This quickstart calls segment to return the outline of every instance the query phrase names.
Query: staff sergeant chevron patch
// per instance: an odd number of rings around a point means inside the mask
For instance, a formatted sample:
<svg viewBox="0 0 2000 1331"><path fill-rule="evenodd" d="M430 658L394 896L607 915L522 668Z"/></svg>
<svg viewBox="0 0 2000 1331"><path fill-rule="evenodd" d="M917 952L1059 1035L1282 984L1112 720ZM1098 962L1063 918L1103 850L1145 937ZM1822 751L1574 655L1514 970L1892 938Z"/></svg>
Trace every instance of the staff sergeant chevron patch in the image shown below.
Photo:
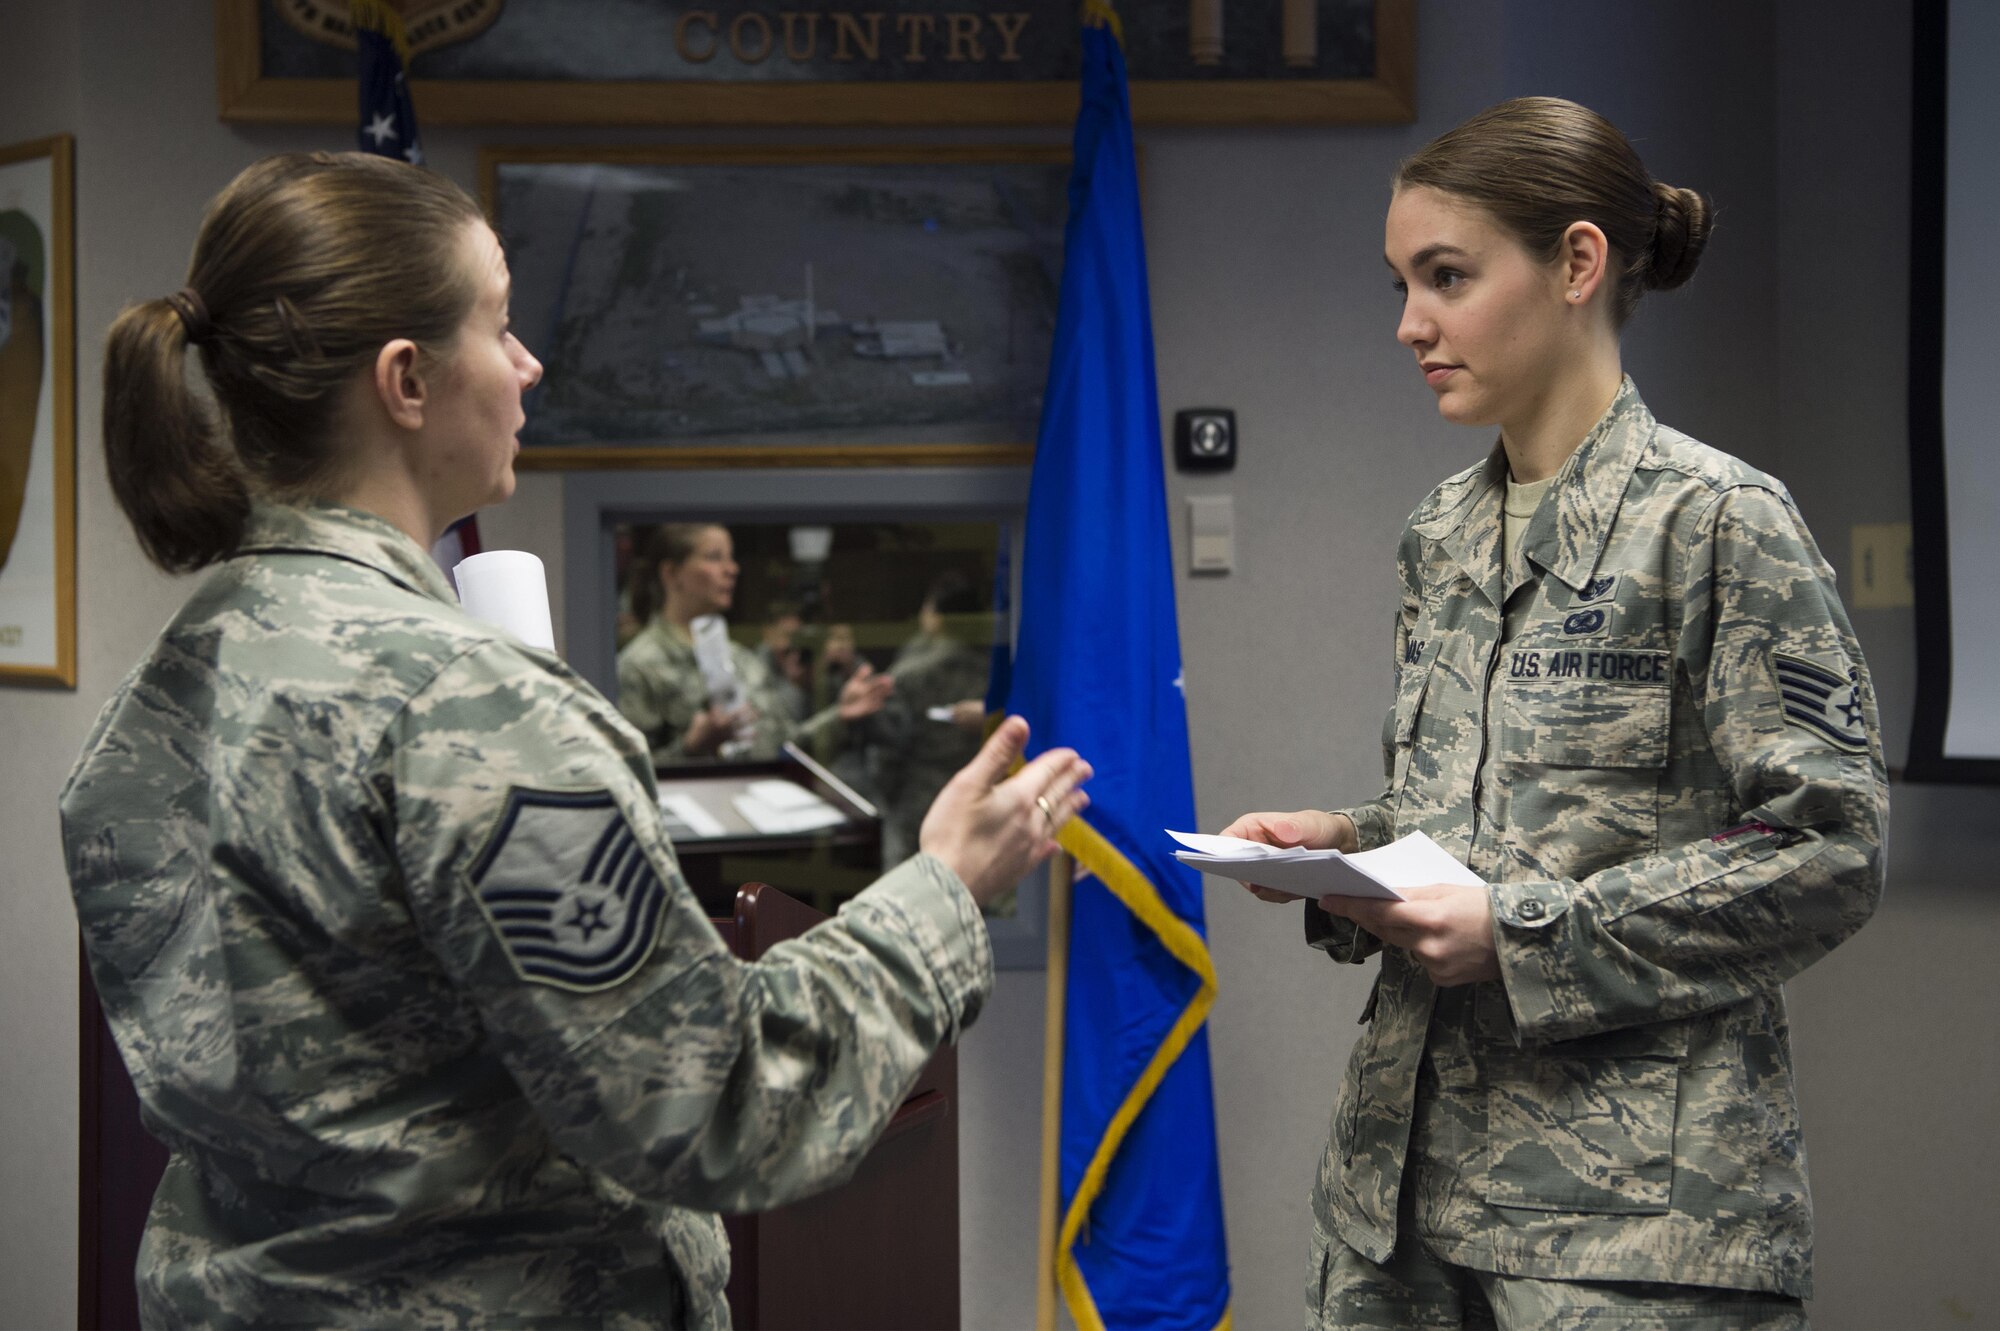
<svg viewBox="0 0 2000 1331"><path fill-rule="evenodd" d="M639 840L608 791L562 792L515 788L487 845L470 870L471 886L500 938L517 973L525 980L586 992L610 988L630 977L651 954L668 894Z"/></svg>
<svg viewBox="0 0 2000 1331"><path fill-rule="evenodd" d="M1868 736L1863 724L1865 713L1860 697L1859 670L1850 669L1844 674L1804 658L1775 652L1773 662L1786 721L1821 737L1837 749L1857 754L1868 750Z"/></svg>

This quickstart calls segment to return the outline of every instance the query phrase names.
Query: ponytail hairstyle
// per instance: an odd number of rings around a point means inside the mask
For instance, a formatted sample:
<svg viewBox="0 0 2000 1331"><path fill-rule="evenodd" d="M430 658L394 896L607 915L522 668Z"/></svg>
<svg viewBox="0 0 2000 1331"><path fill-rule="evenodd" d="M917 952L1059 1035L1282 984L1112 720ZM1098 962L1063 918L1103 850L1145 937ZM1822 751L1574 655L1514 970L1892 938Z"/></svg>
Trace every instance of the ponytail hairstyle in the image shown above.
<svg viewBox="0 0 2000 1331"><path fill-rule="evenodd" d="M1394 188L1427 187L1483 207L1540 262L1553 263L1560 254L1564 232L1574 223L1587 220L1603 230L1613 252L1613 325L1623 327L1646 290L1677 288L1692 277L1711 230L1711 208L1704 196L1654 180L1627 139L1602 116L1576 103L1546 96L1510 99L1484 111L1436 139L1399 166Z"/></svg>
<svg viewBox="0 0 2000 1331"><path fill-rule="evenodd" d="M720 523L703 522L664 523L654 530L646 543L639 563L631 597L633 614L642 626L666 608L660 577L663 568L680 565L694 553L704 532L721 527Z"/></svg>
<svg viewBox="0 0 2000 1331"><path fill-rule="evenodd" d="M185 288L169 297L132 304L114 321L107 338L103 413L106 459L113 492L149 559L168 572L191 571L233 555L242 539L252 496L293 503L324 497L342 480L344 458L335 427L342 392L390 340L409 337L427 360L446 357L477 296L476 276L462 256L466 227L483 216L474 200L446 177L387 158L352 152L280 155L249 166L211 202L198 235ZM197 347L213 407L189 383L189 347Z"/></svg>

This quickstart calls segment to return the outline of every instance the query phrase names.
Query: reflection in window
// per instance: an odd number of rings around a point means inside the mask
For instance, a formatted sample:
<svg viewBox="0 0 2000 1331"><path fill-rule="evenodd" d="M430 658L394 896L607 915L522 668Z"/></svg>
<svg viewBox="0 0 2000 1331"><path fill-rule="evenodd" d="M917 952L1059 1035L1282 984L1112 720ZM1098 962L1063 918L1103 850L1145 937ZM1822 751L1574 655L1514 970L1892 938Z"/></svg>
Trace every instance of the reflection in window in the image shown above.
<svg viewBox="0 0 2000 1331"><path fill-rule="evenodd" d="M1000 630L991 606L999 527L992 523L855 522L825 525L677 523L621 526L615 531L619 588L617 700L662 767L771 760L788 739L810 752L882 811L882 862L890 865L915 852L920 821L940 787L979 748L992 644Z"/></svg>

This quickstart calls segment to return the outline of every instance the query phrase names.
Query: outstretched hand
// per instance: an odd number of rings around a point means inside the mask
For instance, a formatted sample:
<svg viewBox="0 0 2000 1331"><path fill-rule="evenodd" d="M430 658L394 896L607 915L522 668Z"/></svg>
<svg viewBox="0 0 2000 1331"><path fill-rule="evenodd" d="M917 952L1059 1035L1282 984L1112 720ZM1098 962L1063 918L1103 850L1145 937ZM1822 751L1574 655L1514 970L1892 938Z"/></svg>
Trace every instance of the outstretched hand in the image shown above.
<svg viewBox="0 0 2000 1331"><path fill-rule="evenodd" d="M895 677L886 673L877 673L869 663L863 662L842 685L837 696L837 710L839 718L844 721L857 721L880 711L895 687Z"/></svg>
<svg viewBox="0 0 2000 1331"><path fill-rule="evenodd" d="M1045 752L1010 778L1005 775L1024 750L1030 728L1020 717L1007 717L968 764L952 777L936 797L919 830L919 846L955 871L982 907L1017 884L1027 871L1056 851L1055 833L1062 824L1088 804L1088 796L1078 787L1092 775L1091 766L1072 750L1063 747Z"/></svg>

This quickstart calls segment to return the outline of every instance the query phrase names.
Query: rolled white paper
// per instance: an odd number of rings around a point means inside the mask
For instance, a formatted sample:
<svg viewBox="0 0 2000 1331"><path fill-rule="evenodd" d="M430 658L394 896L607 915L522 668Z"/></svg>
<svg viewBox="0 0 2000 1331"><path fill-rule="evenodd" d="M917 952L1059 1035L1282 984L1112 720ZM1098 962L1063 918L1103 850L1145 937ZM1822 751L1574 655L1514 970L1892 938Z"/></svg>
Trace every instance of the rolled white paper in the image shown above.
<svg viewBox="0 0 2000 1331"><path fill-rule="evenodd" d="M494 549L471 556L456 565L453 573L462 607L468 615L509 632L528 645L552 652L555 648L544 564L537 556L523 551Z"/></svg>

